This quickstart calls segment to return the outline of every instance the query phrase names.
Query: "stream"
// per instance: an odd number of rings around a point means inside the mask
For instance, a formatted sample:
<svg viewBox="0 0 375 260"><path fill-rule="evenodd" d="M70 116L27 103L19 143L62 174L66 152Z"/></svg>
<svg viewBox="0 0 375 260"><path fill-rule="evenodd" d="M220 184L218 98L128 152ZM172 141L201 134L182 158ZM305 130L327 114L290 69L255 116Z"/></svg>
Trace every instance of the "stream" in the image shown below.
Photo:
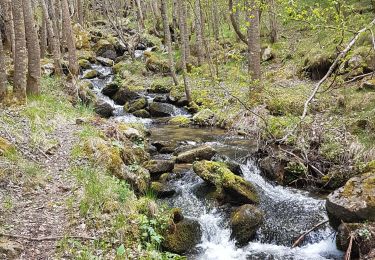
<svg viewBox="0 0 375 260"><path fill-rule="evenodd" d="M94 86L93 90L99 98L103 99L114 107L114 120L130 123L144 123L151 131L151 141L170 141L192 145L208 144L217 150L220 155L224 155L240 164L244 179L255 185L260 198L259 208L265 212L265 221L257 232L255 239L245 246L241 248L236 247L235 241L230 238L229 218L230 214L229 209L206 196L210 189L193 171L191 165L183 165L178 170L181 177L170 180L168 184L177 191L173 197L160 201L172 207L181 208L184 215L199 221L202 231L202 239L195 249L187 255L189 259L220 259L224 260L237 259L283 259L297 260L342 259L344 253L336 249L334 230L326 224L307 235L301 246L293 249L290 246L302 233L327 218L324 199L304 191L273 184L262 177L253 159L249 157L250 151L255 149L255 144L243 137L228 135L224 130L207 128L183 128L159 123L160 119L146 118L138 118L123 111L123 107L117 105L109 98L101 94L101 89L114 79L111 68L93 64L92 68L97 70L104 76L90 80ZM190 116L185 110L176 107L174 115L181 115ZM153 102L154 96L144 93L149 102ZM156 157L168 158L173 155L163 154Z"/></svg>

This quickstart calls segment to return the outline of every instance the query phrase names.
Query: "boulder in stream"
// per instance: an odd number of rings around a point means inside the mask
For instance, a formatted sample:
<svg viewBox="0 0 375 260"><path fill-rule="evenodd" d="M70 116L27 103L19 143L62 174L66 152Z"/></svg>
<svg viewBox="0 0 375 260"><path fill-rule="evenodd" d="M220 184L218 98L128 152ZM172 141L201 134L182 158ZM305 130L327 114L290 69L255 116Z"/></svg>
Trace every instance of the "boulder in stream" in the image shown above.
<svg viewBox="0 0 375 260"><path fill-rule="evenodd" d="M235 244L238 246L243 246L247 244L250 240L254 238L257 230L262 223L264 218L263 212L253 205L246 204L239 207L235 210L233 212L230 219L230 225L232 230L231 237L232 239L236 239L237 243Z"/></svg>
<svg viewBox="0 0 375 260"><path fill-rule="evenodd" d="M109 117L113 116L113 113L115 109L112 106L112 105L105 101L101 99L96 102L95 103L94 107L94 111L99 115L105 118L109 118Z"/></svg>
<svg viewBox="0 0 375 260"><path fill-rule="evenodd" d="M151 116L149 112L145 109L139 109L141 110L134 111L132 114L137 117L144 118L150 118Z"/></svg>
<svg viewBox="0 0 375 260"><path fill-rule="evenodd" d="M174 106L170 104L157 102L154 102L150 104L149 109L150 110L150 114L155 117L165 117L172 116L175 112L175 108Z"/></svg>
<svg viewBox="0 0 375 260"><path fill-rule="evenodd" d="M145 164L145 168L149 170L151 175L157 175L172 171L174 167L174 161L172 160L150 160Z"/></svg>
<svg viewBox="0 0 375 260"><path fill-rule="evenodd" d="M215 114L209 109L204 109L194 115L192 119L194 124L202 126L210 126L214 125L215 121Z"/></svg>
<svg viewBox="0 0 375 260"><path fill-rule="evenodd" d="M85 79L93 79L99 76L101 74L96 70L88 70L83 74L82 78Z"/></svg>
<svg viewBox="0 0 375 260"><path fill-rule="evenodd" d="M132 113L138 110L139 110L143 109L147 107L148 103L147 99L144 97L137 99L126 103L124 107L124 110L129 113Z"/></svg>
<svg viewBox="0 0 375 260"><path fill-rule="evenodd" d="M205 145L205 146L198 147L181 153L177 155L176 162L179 163L193 163L194 161L205 160L211 160L212 157L217 153L215 149L210 146Z"/></svg>
<svg viewBox="0 0 375 260"><path fill-rule="evenodd" d="M115 102L116 104L121 105L125 105L126 103L126 102L139 98L139 94L135 91L130 90L128 87L123 86L123 87L120 88L112 98Z"/></svg>
<svg viewBox="0 0 375 260"><path fill-rule="evenodd" d="M80 59L78 62L80 68L85 69L89 69L91 68L91 64L88 60L84 59Z"/></svg>
<svg viewBox="0 0 375 260"><path fill-rule="evenodd" d="M111 67L114 65L114 61L111 59L102 57L98 57L96 58L98 62L104 66Z"/></svg>
<svg viewBox="0 0 375 260"><path fill-rule="evenodd" d="M157 198L165 198L172 197L176 192L175 190L170 187L166 184L161 182L152 182L151 184L151 188L155 193Z"/></svg>
<svg viewBox="0 0 375 260"><path fill-rule="evenodd" d="M103 95L110 97L112 97L116 94L119 89L119 85L115 82L112 82L108 84L101 90L103 91L101 91Z"/></svg>
<svg viewBox="0 0 375 260"><path fill-rule="evenodd" d="M375 221L375 171L371 171L355 177L348 180L344 186L331 193L327 198L326 203L326 207L331 224L337 227L342 221L348 223L353 223L367 221Z"/></svg>
<svg viewBox="0 0 375 260"><path fill-rule="evenodd" d="M198 176L208 183L217 187L218 199L219 199L234 205L252 204L256 204L260 201L256 190L253 184L245 180L241 177L236 175L228 169L225 163L219 162L215 162L203 160L204 161L195 162L193 165L193 169Z"/></svg>

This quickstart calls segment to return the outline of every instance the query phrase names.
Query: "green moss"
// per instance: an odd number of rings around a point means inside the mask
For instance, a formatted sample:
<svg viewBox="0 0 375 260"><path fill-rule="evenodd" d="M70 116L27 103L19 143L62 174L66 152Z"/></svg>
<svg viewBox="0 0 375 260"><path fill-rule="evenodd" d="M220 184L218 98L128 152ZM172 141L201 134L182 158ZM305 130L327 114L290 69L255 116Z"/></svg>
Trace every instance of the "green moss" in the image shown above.
<svg viewBox="0 0 375 260"><path fill-rule="evenodd" d="M190 125L191 121L191 119L187 117L183 116L178 116L174 117L167 122L172 125L177 125L182 127Z"/></svg>

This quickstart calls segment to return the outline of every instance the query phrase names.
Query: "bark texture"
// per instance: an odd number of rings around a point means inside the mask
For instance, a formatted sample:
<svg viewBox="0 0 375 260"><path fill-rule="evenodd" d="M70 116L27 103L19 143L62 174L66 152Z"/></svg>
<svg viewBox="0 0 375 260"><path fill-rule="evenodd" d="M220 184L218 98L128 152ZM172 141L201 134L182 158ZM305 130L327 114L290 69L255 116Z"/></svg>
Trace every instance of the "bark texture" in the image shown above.
<svg viewBox="0 0 375 260"><path fill-rule="evenodd" d="M3 103L6 93L7 79L5 67L5 55L2 42L2 38L1 29L0 31L0 104Z"/></svg>

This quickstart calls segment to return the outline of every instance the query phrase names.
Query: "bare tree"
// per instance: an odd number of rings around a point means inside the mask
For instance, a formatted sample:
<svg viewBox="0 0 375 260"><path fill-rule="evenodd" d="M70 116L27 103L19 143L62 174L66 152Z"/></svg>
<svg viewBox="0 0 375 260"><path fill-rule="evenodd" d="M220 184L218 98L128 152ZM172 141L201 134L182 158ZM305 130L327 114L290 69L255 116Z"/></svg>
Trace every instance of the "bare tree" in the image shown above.
<svg viewBox="0 0 375 260"><path fill-rule="evenodd" d="M40 48L41 58L44 58L46 54L47 50L47 32L46 23L45 19L42 19L42 24L40 30Z"/></svg>
<svg viewBox="0 0 375 260"><path fill-rule="evenodd" d="M204 58L203 49L204 51L203 37L202 26L201 7L200 0L195 0L195 16L196 34L197 40L198 60L198 64L201 65L202 65Z"/></svg>
<svg viewBox="0 0 375 260"><path fill-rule="evenodd" d="M37 29L33 14L31 0L23 0L23 8L25 24L26 34L26 41L28 57L28 63L27 86L27 93L35 95L39 94L40 90L40 79L41 75L40 58L40 49Z"/></svg>
<svg viewBox="0 0 375 260"><path fill-rule="evenodd" d="M269 13L270 31L270 39L271 43L275 43L277 40L277 22L276 9L276 5L275 0L269 0Z"/></svg>
<svg viewBox="0 0 375 260"><path fill-rule="evenodd" d="M4 99L6 95L7 79L6 71L5 66L5 55L2 42L2 38L1 29L0 31L0 104L3 103Z"/></svg>
<svg viewBox="0 0 375 260"><path fill-rule="evenodd" d="M259 9L258 5L255 0L250 0L247 4L247 20L249 24L247 29L248 39L248 66L249 74L252 80L259 80L261 76L260 55L260 34L259 13Z"/></svg>

